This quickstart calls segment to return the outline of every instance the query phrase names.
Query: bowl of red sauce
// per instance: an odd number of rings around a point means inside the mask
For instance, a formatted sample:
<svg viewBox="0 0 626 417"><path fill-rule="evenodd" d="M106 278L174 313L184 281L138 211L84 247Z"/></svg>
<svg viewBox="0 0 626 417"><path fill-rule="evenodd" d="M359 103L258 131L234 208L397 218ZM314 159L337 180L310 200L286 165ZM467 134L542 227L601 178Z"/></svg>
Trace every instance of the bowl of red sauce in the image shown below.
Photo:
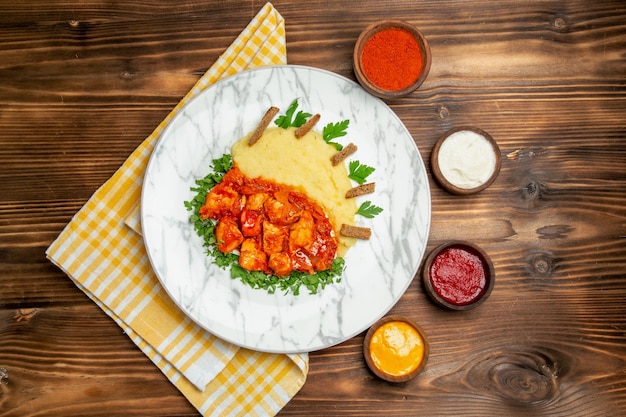
<svg viewBox="0 0 626 417"><path fill-rule="evenodd" d="M353 61L355 76L364 89L379 98L388 99L400 98L409 94L421 86L429 73L431 62L431 52L426 38L415 26L405 21L391 19L376 22L366 27L359 36L356 42L353 55Z"/></svg>
<svg viewBox="0 0 626 417"><path fill-rule="evenodd" d="M452 241L439 246L430 253L425 260L422 272L422 280L426 292L435 303L450 310L467 310L475 308L484 303L491 293L495 283L495 274L492 262L486 253L477 246L465 241Z"/></svg>
<svg viewBox="0 0 626 417"><path fill-rule="evenodd" d="M429 343L421 327L412 320L406 317L398 315L389 315L381 319L371 326L365 336L363 348L365 361L372 372L380 378L389 382L404 382L413 378L425 368L429 353Z"/></svg>

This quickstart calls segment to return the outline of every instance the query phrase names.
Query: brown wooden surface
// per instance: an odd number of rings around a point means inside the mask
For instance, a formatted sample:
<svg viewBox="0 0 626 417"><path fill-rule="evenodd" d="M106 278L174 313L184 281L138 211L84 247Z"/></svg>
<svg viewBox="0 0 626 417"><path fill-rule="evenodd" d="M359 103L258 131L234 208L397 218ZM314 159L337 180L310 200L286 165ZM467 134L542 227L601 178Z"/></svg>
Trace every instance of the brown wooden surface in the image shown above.
<svg viewBox="0 0 626 417"><path fill-rule="evenodd" d="M432 224L428 250L448 239L466 239L481 245L491 256L498 278L490 299L475 311L445 312L427 301L417 278L392 311L415 319L429 335L431 354L426 370L413 381L394 385L380 380L367 370L361 353L363 334L340 345L311 354L307 383L279 415L561 416L626 416L626 3L619 1L315 1L277 0L273 3L286 20L289 63L325 68L353 79L351 53L360 30L378 18L402 18L416 24L429 39L433 57L430 75L421 89L407 98L388 103L410 130L426 163L436 138L451 127L469 123L489 131L500 144L503 160L501 173L493 186L473 197L450 196L432 182ZM74 286L64 273L45 260L44 250L87 200L167 114L261 8L265 1L0 1L0 416L197 415L195 409L104 313Z"/></svg>

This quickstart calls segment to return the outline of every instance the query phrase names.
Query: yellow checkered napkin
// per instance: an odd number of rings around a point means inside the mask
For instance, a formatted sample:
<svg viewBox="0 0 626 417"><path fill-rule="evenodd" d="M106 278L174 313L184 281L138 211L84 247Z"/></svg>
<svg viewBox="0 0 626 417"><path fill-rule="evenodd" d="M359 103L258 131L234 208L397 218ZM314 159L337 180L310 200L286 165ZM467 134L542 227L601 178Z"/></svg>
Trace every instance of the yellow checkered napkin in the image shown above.
<svg viewBox="0 0 626 417"><path fill-rule="evenodd" d="M148 356L203 415L275 415L303 385L308 371L308 358L307 354L287 355L261 353L234 346L208 333L186 317L169 298L151 268L140 232L138 213L143 177L150 155L164 128L184 103L221 78L256 66L286 63L285 31L283 18L268 2L232 44L160 125L130 156L116 173L90 199L47 250L49 259L68 274L81 289L117 322L139 348Z"/></svg>

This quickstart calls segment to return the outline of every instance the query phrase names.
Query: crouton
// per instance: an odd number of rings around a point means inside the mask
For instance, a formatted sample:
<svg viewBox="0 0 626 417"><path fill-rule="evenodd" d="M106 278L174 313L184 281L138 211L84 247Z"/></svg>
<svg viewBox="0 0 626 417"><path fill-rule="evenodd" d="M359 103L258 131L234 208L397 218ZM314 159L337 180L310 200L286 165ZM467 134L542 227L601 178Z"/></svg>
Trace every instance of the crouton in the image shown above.
<svg viewBox="0 0 626 417"><path fill-rule="evenodd" d="M321 116L319 115L321 114L316 114L313 116L306 122L303 125L296 129L295 134L295 138L299 139L311 131L311 130L319 120Z"/></svg>
<svg viewBox="0 0 626 417"><path fill-rule="evenodd" d="M357 147L357 146L352 143L350 143L340 151L332 156L331 158L331 162L333 166L335 166L342 162L344 160L350 155L356 152L358 148Z"/></svg>
<svg viewBox="0 0 626 417"><path fill-rule="evenodd" d="M248 145L251 146L255 144L261 137L263 133L269 124L279 111L279 108L272 106L267 111L258 125L255 130L249 138L248 141Z"/></svg>
<svg viewBox="0 0 626 417"><path fill-rule="evenodd" d="M347 191L345 198L352 198L363 195L373 193L375 190L375 183L371 183L363 184L355 187Z"/></svg>
<svg viewBox="0 0 626 417"><path fill-rule="evenodd" d="M340 234L345 237L351 237L359 239L366 240L370 239L371 235L371 229L369 228L354 226L343 224L342 225L340 230Z"/></svg>

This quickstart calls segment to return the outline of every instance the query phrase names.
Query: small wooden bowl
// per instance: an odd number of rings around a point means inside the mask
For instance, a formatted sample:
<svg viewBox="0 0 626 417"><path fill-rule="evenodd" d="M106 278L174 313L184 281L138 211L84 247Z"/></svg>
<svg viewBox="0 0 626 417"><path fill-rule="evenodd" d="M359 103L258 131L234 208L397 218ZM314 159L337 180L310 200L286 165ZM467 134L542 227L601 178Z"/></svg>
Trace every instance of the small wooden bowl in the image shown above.
<svg viewBox="0 0 626 417"><path fill-rule="evenodd" d="M433 175L438 184L447 191L456 195L470 195L481 191L490 186L495 180L499 173L501 166L501 156L499 147L493 137L483 130L475 127L457 127L446 132L436 143L431 153L430 162ZM471 188L465 188L455 184L447 179L441 169L439 159L441 147L448 138L454 134L462 131L469 131L477 134L485 138L491 147L495 156L495 166L490 176L481 184Z"/></svg>
<svg viewBox="0 0 626 417"><path fill-rule="evenodd" d="M423 34L413 25L403 20L388 19L373 23L366 27L357 39L353 54L353 63L355 75L357 79L363 88L370 93L380 98L387 99L393 99L403 97L409 94L421 86L427 77L431 64L431 52L427 41ZM362 60L363 49L368 41L376 34L382 31L394 28L401 29L410 33L418 43L423 61L422 69L416 81L404 88L397 90L390 90L382 88L374 83L368 78L363 69Z"/></svg>
<svg viewBox="0 0 626 417"><path fill-rule="evenodd" d="M427 362L429 354L429 344L425 334L421 328L413 321L406 317L398 315L391 315L382 318L372 325L366 334L364 341L363 350L365 360L369 368L375 375L384 380L390 382L405 382L413 378L423 370ZM420 364L414 370L402 375L397 375L391 374L378 367L372 358L372 354L370 348L370 344L372 337L378 328L387 323L393 321L404 322L414 328L423 342L423 353Z"/></svg>
<svg viewBox="0 0 626 417"><path fill-rule="evenodd" d="M441 245L433 250L425 259L422 271L422 282L427 293L436 304L447 309L460 311L469 310L477 307L487 300L493 290L495 283L495 273L493 265L489 257L482 249L477 246L465 241L452 241ZM431 279L431 268L436 258L448 248L460 248L470 253L479 259L484 269L485 279L485 285L477 295L467 302L456 303L444 297L435 287Z"/></svg>

